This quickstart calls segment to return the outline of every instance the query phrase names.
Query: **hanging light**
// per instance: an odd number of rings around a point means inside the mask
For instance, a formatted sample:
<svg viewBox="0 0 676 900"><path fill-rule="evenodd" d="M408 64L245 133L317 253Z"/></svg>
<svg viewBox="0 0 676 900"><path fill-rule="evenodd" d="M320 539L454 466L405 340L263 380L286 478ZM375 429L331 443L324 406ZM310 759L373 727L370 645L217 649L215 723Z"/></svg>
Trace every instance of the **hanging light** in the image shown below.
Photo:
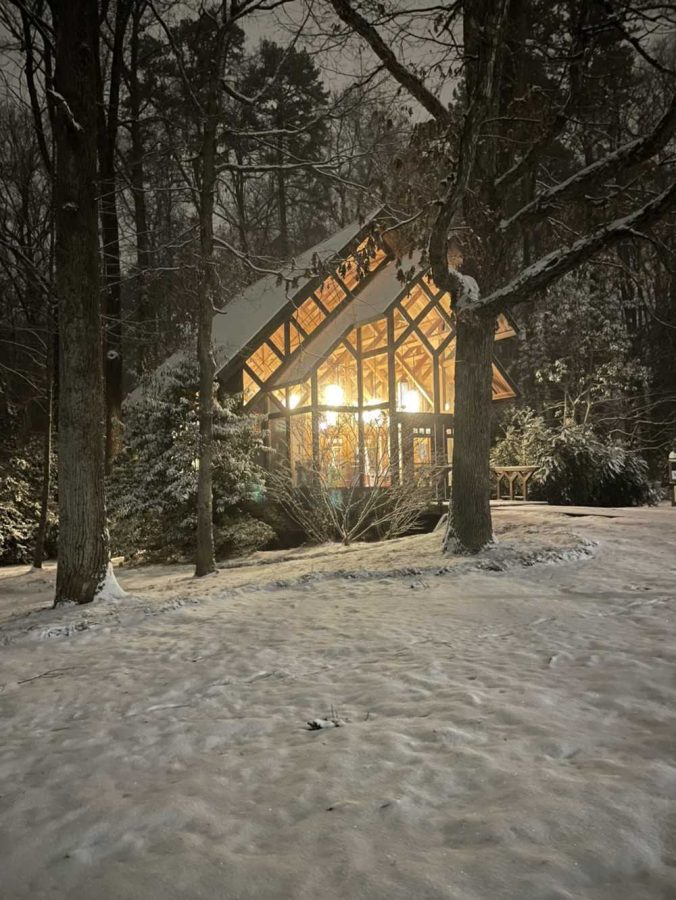
<svg viewBox="0 0 676 900"><path fill-rule="evenodd" d="M341 386L337 384L329 384L324 390L324 396L325 404L331 406L339 406L343 405L344 397L344 392Z"/></svg>
<svg viewBox="0 0 676 900"><path fill-rule="evenodd" d="M413 389L411 390L407 390L404 395L404 400L403 407L406 412L419 412L421 405L421 398L418 390Z"/></svg>

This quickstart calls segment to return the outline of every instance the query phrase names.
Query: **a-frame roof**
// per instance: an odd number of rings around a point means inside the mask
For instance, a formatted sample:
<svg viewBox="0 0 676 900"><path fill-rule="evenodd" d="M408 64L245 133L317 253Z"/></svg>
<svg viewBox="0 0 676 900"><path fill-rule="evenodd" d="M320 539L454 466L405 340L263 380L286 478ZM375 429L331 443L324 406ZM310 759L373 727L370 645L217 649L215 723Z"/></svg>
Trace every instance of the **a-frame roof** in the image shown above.
<svg viewBox="0 0 676 900"><path fill-rule="evenodd" d="M317 360L328 356L336 343L351 329L383 316L401 293L406 289L398 276L398 267L394 260L390 260L376 271L370 279L361 286L355 297L341 308L337 315L311 336L306 346L301 347L290 365L281 369L274 381L280 385L304 380ZM422 271L420 265L422 253L415 252L404 260L404 265L407 271L414 268L415 272L408 283Z"/></svg>
<svg viewBox="0 0 676 900"><path fill-rule="evenodd" d="M367 231L381 209L372 211L362 222L354 222L299 255L292 261L281 268L282 279L273 274L267 275L244 290L215 315L213 325L213 343L217 374L228 368L239 358L250 353L262 331L289 306L297 305L296 298L307 292L307 284L318 279L307 274L316 264L329 266L333 263L337 264L360 236ZM298 279L298 287L289 292L284 279Z"/></svg>

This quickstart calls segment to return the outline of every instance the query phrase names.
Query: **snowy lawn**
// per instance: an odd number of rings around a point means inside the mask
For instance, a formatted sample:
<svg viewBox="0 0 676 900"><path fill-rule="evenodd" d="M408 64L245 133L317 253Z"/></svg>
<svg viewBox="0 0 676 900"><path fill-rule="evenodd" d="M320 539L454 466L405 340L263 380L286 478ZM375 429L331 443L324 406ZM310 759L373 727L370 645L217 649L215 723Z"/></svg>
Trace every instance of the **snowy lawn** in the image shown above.
<svg viewBox="0 0 676 900"><path fill-rule="evenodd" d="M78 609L44 610L51 598L53 570L0 569L0 898L62 898L70 900L278 900L425 900L438 897L465 900L674 900L676 891L676 510L608 510L575 517L541 507L504 507L494 513L500 546L476 560L443 560L438 534L377 545L259 554L252 562L195 582L188 567L154 567L116 572L129 597ZM335 717L344 723L338 728L307 730L306 720Z"/></svg>

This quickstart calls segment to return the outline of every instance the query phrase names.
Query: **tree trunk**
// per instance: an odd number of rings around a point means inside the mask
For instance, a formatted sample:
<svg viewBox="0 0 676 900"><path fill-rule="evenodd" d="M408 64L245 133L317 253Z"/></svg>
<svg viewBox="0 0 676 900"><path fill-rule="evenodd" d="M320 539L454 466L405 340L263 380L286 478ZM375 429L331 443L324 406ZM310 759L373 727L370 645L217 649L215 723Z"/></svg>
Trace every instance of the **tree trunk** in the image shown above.
<svg viewBox="0 0 676 900"><path fill-rule="evenodd" d="M136 0L132 14L128 92L129 90L131 152L130 157L130 178L134 209L134 218L136 241L136 270L135 274L136 300L136 320L138 328L136 337L138 370L141 375L149 368L145 343L149 340L146 330L151 318L150 304L148 294L148 275L151 265L151 259L145 186L143 134L141 124L141 86L139 80L139 60L141 29L141 20L146 7L145 0Z"/></svg>
<svg viewBox="0 0 676 900"><path fill-rule="evenodd" d="M195 575L199 577L210 574L216 570L213 531L213 485L212 480L213 440L213 412L215 367L211 344L213 312L210 284L211 280L210 267L202 271L199 292L199 315L197 344L199 368L199 458L197 509L197 538Z"/></svg>
<svg viewBox="0 0 676 900"><path fill-rule="evenodd" d="M467 313L457 319L456 336L455 387L456 392L451 503L444 543L444 552L475 553L491 543L493 538L490 505L490 447L491 435L490 418L492 398L492 359L494 343L494 321L490 318L474 316Z"/></svg>
<svg viewBox="0 0 676 900"><path fill-rule="evenodd" d="M97 210L97 99L98 5L96 0L52 0L55 39L56 143L55 189L56 268L59 332L59 545L55 605L66 602L91 603L105 576L109 558L104 495L104 421Z"/></svg>
<svg viewBox="0 0 676 900"><path fill-rule="evenodd" d="M198 299L199 303L197 349L199 369L199 454L197 516L196 577L207 575L216 570L213 531L213 484L212 471L213 449L213 416L215 365L212 349L212 333L213 311L212 295L213 275L213 205L215 144L205 136L203 151L203 173L200 208L201 269Z"/></svg>
<svg viewBox="0 0 676 900"><path fill-rule="evenodd" d="M45 397L46 415L44 440L43 445L42 478L40 505L40 513L33 558L33 567L37 569L42 568L46 536L51 488L51 467L52 445L53 412L54 376L54 337L52 323L51 298L48 302L47 325L47 340Z"/></svg>
<svg viewBox="0 0 676 900"><path fill-rule="evenodd" d="M216 146L219 111L220 80L224 67L226 39L226 25L222 24L219 31L216 57L212 71L209 95L203 122L199 200L200 252L200 268L197 352L199 367L199 467L198 471L196 577L204 576L216 571L213 531L213 480L212 471L213 449L213 417L215 364L212 349L214 263L213 218L216 183Z"/></svg>
<svg viewBox="0 0 676 900"><path fill-rule="evenodd" d="M278 168L276 173L277 181L278 206L279 218L280 239L279 243L280 253L283 258L288 258L290 255L290 245L288 225L287 200L285 174L282 167L284 162L283 147L283 138L279 137L276 154Z"/></svg>
<svg viewBox="0 0 676 900"><path fill-rule="evenodd" d="M123 373L121 319L121 274L115 155L119 116L119 97L122 74L124 36L130 12L130 0L118 0L116 5L107 112L107 117L104 103L103 76L99 70L99 137L100 207L102 251L106 291L106 319L104 331L105 365L106 427L106 470L110 470L112 458L119 452L121 442L120 423L122 412L123 387L122 382Z"/></svg>

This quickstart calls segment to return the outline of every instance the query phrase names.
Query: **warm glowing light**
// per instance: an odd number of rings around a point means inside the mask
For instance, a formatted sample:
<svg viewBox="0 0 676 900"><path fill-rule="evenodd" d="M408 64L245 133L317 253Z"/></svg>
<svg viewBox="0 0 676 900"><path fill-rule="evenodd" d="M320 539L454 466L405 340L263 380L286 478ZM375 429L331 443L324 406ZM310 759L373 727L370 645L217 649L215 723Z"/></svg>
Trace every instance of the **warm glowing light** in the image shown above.
<svg viewBox="0 0 676 900"><path fill-rule="evenodd" d="M334 384L329 384L324 390L324 400L326 405L333 406L339 406L343 405L344 397L344 392L340 385Z"/></svg>
<svg viewBox="0 0 676 900"><path fill-rule="evenodd" d="M414 389L412 390L407 390L404 395L403 407L406 412L420 412L421 400L420 393Z"/></svg>
<svg viewBox="0 0 676 900"><path fill-rule="evenodd" d="M362 420L366 423L373 423L378 421L382 418L383 411L379 409L375 409L371 410L365 410L362 414Z"/></svg>
<svg viewBox="0 0 676 900"><path fill-rule="evenodd" d="M300 395L296 393L289 394L288 403L288 408L293 409L297 407L300 401Z"/></svg>
<svg viewBox="0 0 676 900"><path fill-rule="evenodd" d="M320 429L324 430L327 427L336 425L338 421L338 413L334 411L329 411L324 413L320 422Z"/></svg>

